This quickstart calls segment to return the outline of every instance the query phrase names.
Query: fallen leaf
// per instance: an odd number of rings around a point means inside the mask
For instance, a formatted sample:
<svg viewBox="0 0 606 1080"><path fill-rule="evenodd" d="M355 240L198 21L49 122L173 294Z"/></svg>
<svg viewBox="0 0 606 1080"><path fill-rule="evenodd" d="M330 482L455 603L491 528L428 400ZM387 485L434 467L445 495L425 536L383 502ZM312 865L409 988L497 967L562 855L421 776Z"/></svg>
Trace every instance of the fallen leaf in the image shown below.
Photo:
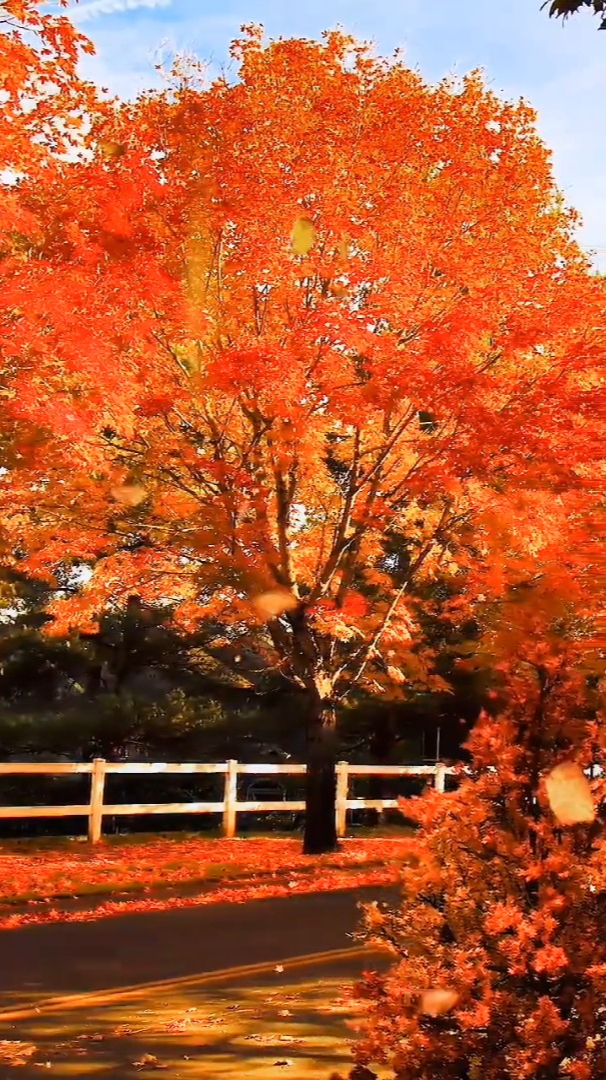
<svg viewBox="0 0 606 1080"><path fill-rule="evenodd" d="M185 1032L191 1025L191 1020L184 1018L185 1019L176 1020L169 1022L166 1026L165 1030L170 1033Z"/></svg>
<svg viewBox="0 0 606 1080"><path fill-rule="evenodd" d="M386 885L397 880L398 866L409 859L410 840L355 839L350 847L344 840L343 852L326 857L327 861L312 865L300 853L295 839L191 839L167 842L161 839L102 849L81 859L79 850L74 859L50 851L43 854L0 854L0 929L55 922L81 922L116 916L129 912L157 911L227 902L239 903L257 897L280 896L362 886ZM153 899L143 895L142 887L162 884L177 888L176 882L199 881L202 866L226 866L238 874L238 882L217 883L191 895L163 895ZM100 883L119 892L126 882L137 882L141 890L122 899L115 896L72 909L49 890L49 880L55 881L60 872L61 891L76 894ZM16 914L7 905L29 892L51 898L49 902ZM138 1009L131 1017L130 1026L139 1028L158 1015L158 1009ZM289 1000L298 1001L297 995L289 997L281 987L274 1008L287 1007ZM167 1009L167 1020L184 1014L184 1009L174 1013ZM224 1017L207 1022L216 1024L226 1023ZM288 881L296 881L296 889L288 888Z"/></svg>
<svg viewBox="0 0 606 1080"><path fill-rule="evenodd" d="M595 819L596 813L591 790L589 783L582 770L575 762L565 761L554 767L545 778L545 784L548 798L551 809L560 824L566 826L581 823L592 823Z"/></svg>
<svg viewBox="0 0 606 1080"><path fill-rule="evenodd" d="M168 1069L167 1065L161 1063L155 1055L145 1053L140 1060L131 1063L138 1069L148 1068L159 1069Z"/></svg>
<svg viewBox="0 0 606 1080"><path fill-rule="evenodd" d="M424 992L421 996L421 1013L435 1017L442 1015L450 1011L455 1006L459 999L459 995L456 991L447 989L437 989Z"/></svg>
<svg viewBox="0 0 606 1080"><path fill-rule="evenodd" d="M37 1048L34 1044L30 1044L17 1040L0 1040L0 1062L4 1064L13 1065L25 1065L28 1059L35 1053Z"/></svg>

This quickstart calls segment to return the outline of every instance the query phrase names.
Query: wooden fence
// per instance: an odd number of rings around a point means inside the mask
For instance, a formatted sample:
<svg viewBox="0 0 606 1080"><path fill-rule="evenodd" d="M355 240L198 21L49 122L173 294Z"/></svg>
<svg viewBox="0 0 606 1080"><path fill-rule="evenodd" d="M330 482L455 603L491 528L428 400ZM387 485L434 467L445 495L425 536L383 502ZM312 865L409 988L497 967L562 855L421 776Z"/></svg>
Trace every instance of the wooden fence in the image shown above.
<svg viewBox="0 0 606 1080"><path fill-rule="evenodd" d="M169 763L111 762L98 758L90 763L34 763L0 762L0 776L9 774L61 776L79 774L91 774L90 802L78 805L0 806L0 819L80 816L88 818L88 838L94 844L101 839L103 817L110 815L165 814L180 813L221 813L224 837L236 836L236 816L238 812L305 810L304 800L256 801L237 801L237 781L240 774L263 775L281 773L303 776L306 772L306 764L242 764L232 759L222 763ZM224 774L224 792L222 802L209 802L110 804L104 802L105 779L108 775L129 774L153 775L214 774ZM348 799L349 777L377 775L433 777L436 790L444 792L445 776L455 771L441 763L422 766L391 766L361 765L340 761L337 765L336 822L338 836L346 835L346 810L363 808L384 809L397 807L397 799Z"/></svg>

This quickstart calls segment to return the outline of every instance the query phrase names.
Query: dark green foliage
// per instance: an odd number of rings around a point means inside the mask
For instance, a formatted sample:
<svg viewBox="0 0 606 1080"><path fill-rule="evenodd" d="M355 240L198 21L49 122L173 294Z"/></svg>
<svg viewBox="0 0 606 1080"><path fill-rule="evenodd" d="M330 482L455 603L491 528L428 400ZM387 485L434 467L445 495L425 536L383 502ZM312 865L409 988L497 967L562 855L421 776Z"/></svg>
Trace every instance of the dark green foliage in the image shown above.
<svg viewBox="0 0 606 1080"><path fill-rule="evenodd" d="M606 0L545 0L543 8L549 6L549 13L550 17L561 17L564 21L571 15L576 13L585 7L591 8L593 13L601 16L599 29L606 29Z"/></svg>

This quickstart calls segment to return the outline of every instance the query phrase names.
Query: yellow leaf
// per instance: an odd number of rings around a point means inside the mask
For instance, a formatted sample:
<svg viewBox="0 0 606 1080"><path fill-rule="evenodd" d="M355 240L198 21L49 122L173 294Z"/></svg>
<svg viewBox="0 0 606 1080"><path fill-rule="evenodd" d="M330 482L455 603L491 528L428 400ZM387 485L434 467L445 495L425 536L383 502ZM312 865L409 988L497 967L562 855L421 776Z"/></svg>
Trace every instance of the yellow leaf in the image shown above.
<svg viewBox="0 0 606 1080"><path fill-rule="evenodd" d="M292 247L295 254L303 256L307 255L314 245L316 241L316 232L313 223L309 217L300 217L296 221L291 234Z"/></svg>
<svg viewBox="0 0 606 1080"><path fill-rule="evenodd" d="M594 821L596 813L590 786L581 768L575 762L567 761L559 764L546 776L545 783L549 803L553 813L561 825L572 825L580 823L590 823Z"/></svg>
<svg viewBox="0 0 606 1080"><path fill-rule="evenodd" d="M421 996L421 1012L427 1015L436 1017L444 1014L452 1010L459 1000L459 995L456 991L447 989L435 989L426 991Z"/></svg>

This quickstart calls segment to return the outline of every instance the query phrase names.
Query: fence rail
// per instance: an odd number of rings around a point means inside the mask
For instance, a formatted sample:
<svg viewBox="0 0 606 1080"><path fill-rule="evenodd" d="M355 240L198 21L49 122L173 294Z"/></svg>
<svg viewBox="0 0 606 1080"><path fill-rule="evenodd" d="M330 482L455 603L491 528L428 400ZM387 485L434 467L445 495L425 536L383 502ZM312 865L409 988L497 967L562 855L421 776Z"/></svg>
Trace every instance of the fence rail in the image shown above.
<svg viewBox="0 0 606 1080"><path fill-rule="evenodd" d="M86 805L0 806L0 819L79 816L88 818L88 838L93 843L100 841L104 816L123 815L189 813L222 813L223 835L230 838L236 836L236 819L239 812L289 811L306 809L304 800L237 800L237 777L244 774L265 775L280 774L305 775L307 766L303 764L243 764L234 759L219 763L161 763L111 762L98 758L88 763L44 763L0 762L0 775L47 775L56 776L87 774L91 776L90 800ZM104 802L106 776L118 774L224 774L224 792L222 801L109 804ZM349 778L363 776L408 776L433 777L436 790L444 792L446 775L453 773L453 769L441 763L423 766L409 765L396 766L362 765L339 761L336 770L336 823L338 836L345 836L347 809L385 809L397 807L397 799L378 799L348 798Z"/></svg>

